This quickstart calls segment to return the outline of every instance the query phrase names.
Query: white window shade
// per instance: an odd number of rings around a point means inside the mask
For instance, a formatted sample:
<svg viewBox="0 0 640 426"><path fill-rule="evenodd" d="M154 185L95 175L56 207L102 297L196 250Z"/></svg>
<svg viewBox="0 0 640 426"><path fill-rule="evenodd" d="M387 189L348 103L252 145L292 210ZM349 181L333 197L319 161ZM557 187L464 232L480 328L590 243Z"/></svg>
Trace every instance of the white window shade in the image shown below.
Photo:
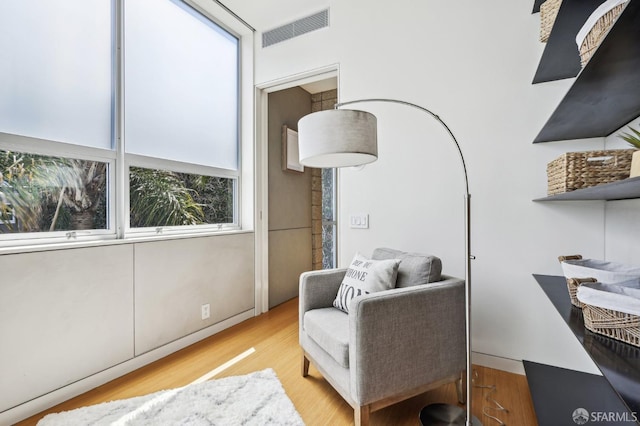
<svg viewBox="0 0 640 426"><path fill-rule="evenodd" d="M169 0L126 0L125 5L125 55L124 64L125 128L125 148L128 153L234 170L238 170L238 40L181 2Z"/></svg>
<svg viewBox="0 0 640 426"><path fill-rule="evenodd" d="M113 5L110 0L91 1L81 0L1 0L0 5L0 132L15 134L93 147L112 149L112 76L113 68L112 39Z"/></svg>

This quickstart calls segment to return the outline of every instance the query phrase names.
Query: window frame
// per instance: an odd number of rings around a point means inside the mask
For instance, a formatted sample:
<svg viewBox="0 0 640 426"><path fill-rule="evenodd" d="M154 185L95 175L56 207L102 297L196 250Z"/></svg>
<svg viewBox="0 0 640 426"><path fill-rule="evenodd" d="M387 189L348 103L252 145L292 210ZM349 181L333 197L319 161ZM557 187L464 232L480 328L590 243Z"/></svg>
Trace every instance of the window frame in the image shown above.
<svg viewBox="0 0 640 426"><path fill-rule="evenodd" d="M239 218L239 209L238 194L240 185L240 171L229 170L194 164L161 159L159 158L142 156L134 154L125 154L125 167L127 175L127 183L129 182L128 178L131 167L139 167L149 169L169 170L175 172L234 179L233 223L217 224L207 224L172 226L140 227L131 228L130 223L130 188L128 184L125 188L125 236L138 236L168 234L193 233L240 230Z"/></svg>
<svg viewBox="0 0 640 426"><path fill-rule="evenodd" d="M114 190L116 167L116 155L115 151L60 142L19 135L9 134L0 132L0 150L45 156L101 162L107 164L107 179L106 188L107 194L112 194ZM0 234L0 241L5 245L10 246L39 243L44 244L73 241L91 241L115 238L115 203L109 199L106 213L108 228L103 229L61 231L48 231Z"/></svg>
<svg viewBox="0 0 640 426"><path fill-rule="evenodd" d="M337 243L338 233L337 206L337 184L338 174L336 168L329 168L327 169L323 169L323 173L326 170L330 170L332 177L331 199L333 219L329 220L325 219L324 214L322 214L321 221L321 226L323 231L322 236L323 266L324 268L324 226L331 226L333 231L332 248L332 256L331 263L333 268L337 267L338 255L337 251L338 247ZM323 201L324 203L324 187L323 190ZM320 182L324 183L323 178Z"/></svg>
<svg viewBox="0 0 640 426"><path fill-rule="evenodd" d="M38 232L0 234L0 243L14 250L23 247L51 244L66 248L71 241L74 247L85 243L94 244L101 241L118 240L131 240L197 236L220 233L252 231L254 227L253 170L254 145L253 140L253 60L254 30L227 9L217 3L204 0L181 0L184 4L238 39L237 132L238 170L230 170L126 153L124 135L124 95L123 12L124 0L112 0L113 9L112 30L113 55L112 128L112 150L65 143L56 141L0 132L0 150L6 150L39 155L103 162L108 164L107 188L108 194L107 220L108 228L103 230ZM206 224L164 227L143 228L130 228L129 204L129 170L130 166L170 170L178 172L234 179L234 224Z"/></svg>

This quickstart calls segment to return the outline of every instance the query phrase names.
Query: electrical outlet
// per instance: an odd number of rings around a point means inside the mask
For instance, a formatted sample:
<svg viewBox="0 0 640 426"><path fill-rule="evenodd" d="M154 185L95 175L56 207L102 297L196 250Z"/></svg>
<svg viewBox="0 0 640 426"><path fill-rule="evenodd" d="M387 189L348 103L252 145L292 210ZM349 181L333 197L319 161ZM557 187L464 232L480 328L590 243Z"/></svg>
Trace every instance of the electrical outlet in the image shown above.
<svg viewBox="0 0 640 426"><path fill-rule="evenodd" d="M209 318L210 316L210 304L203 304L201 307L201 319L204 320Z"/></svg>

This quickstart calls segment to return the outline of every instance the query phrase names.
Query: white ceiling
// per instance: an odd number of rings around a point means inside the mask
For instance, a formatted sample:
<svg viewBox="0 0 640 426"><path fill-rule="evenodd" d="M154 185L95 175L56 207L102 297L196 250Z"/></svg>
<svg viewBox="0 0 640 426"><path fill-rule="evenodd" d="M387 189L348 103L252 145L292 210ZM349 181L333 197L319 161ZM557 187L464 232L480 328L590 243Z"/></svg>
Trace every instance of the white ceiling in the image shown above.
<svg viewBox="0 0 640 426"><path fill-rule="evenodd" d="M337 88L337 77L327 79L318 81L306 84L299 86L311 94L319 93Z"/></svg>

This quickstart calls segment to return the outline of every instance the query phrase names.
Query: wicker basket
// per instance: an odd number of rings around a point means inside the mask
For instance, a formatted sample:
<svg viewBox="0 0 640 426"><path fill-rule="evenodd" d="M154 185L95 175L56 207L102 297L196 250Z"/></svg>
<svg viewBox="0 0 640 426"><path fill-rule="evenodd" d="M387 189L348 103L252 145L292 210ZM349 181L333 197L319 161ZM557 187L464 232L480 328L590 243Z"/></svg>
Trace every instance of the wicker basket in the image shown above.
<svg viewBox="0 0 640 426"><path fill-rule="evenodd" d="M579 49L581 61L581 65L584 67L608 32L624 9L626 5L626 3L616 6L601 17L597 21L586 36Z"/></svg>
<svg viewBox="0 0 640 426"><path fill-rule="evenodd" d="M594 278L566 278L571 304L579 308L583 308L584 304L578 300L577 295L577 291L579 286L584 283L589 282L594 283L598 281Z"/></svg>
<svg viewBox="0 0 640 426"><path fill-rule="evenodd" d="M577 298L577 290L579 286L583 283L588 282L597 282L596 278L566 278L568 293L569 291L570 300L571 304L579 308L582 308L582 304ZM558 259L561 263L566 260L581 260L583 256L579 255L571 255L567 256L559 256Z"/></svg>
<svg viewBox="0 0 640 426"><path fill-rule="evenodd" d="M623 150L609 150L565 153L547 165L548 195L552 195L612 182L624 179L629 177L633 148Z"/></svg>
<svg viewBox="0 0 640 426"><path fill-rule="evenodd" d="M540 42L547 42L548 39L558 13L562 0L546 0L541 4L540 9Z"/></svg>
<svg viewBox="0 0 640 426"><path fill-rule="evenodd" d="M592 332L604 335L608 337L628 343L635 346L640 347L640 316L630 314L616 311L587 304L583 304L583 314L585 327Z"/></svg>
<svg viewBox="0 0 640 426"><path fill-rule="evenodd" d="M558 261L561 262L568 260L581 260L583 259L582 255L578 254L576 255L572 255L560 256L558 257Z"/></svg>
<svg viewBox="0 0 640 426"><path fill-rule="evenodd" d="M582 309L585 327L592 332L606 336L635 346L640 347L640 316L634 315L592 305L579 301L577 297L577 291L580 285L587 282L598 282L593 278L567 278L567 285L572 305ZM582 260L582 255L570 255L568 256L559 256L558 259L561 262L568 260Z"/></svg>

